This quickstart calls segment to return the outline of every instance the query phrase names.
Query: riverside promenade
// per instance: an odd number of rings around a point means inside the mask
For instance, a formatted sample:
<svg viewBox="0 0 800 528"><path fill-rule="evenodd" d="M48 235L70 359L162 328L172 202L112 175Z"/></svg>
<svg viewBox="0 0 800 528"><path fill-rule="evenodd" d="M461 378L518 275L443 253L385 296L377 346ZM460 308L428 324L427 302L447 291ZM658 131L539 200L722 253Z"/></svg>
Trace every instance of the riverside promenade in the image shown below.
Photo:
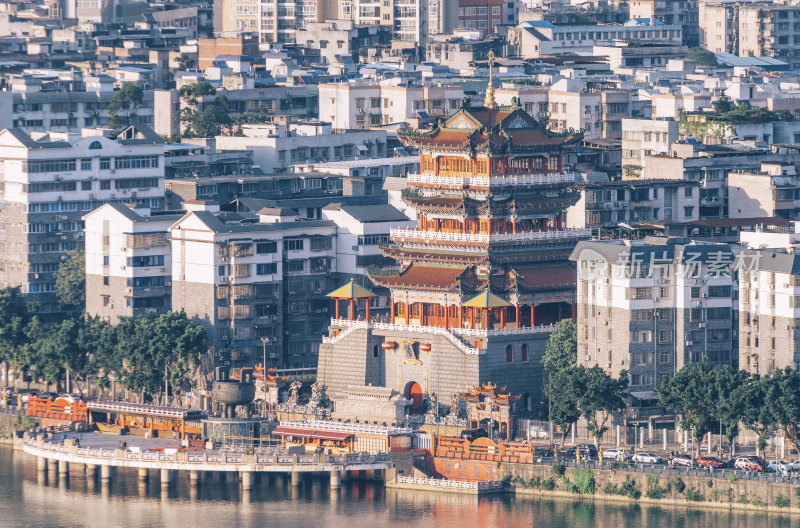
<svg viewBox="0 0 800 528"><path fill-rule="evenodd" d="M355 454L335 456L322 454L291 454L279 446L234 450L202 449L182 450L176 440L151 439L135 436L114 436L97 433L71 433L57 433L48 440L41 434L26 433L18 444L25 453L37 457L38 472L58 473L59 478L68 478L71 465L81 467L88 475L96 476L99 469L101 481L110 481L118 468L129 468L137 470L140 481L149 480L151 471L158 475L162 486L169 486L176 472L188 472L190 483L195 483L211 472L238 474L243 489L251 489L256 473L283 473L291 476L292 485L300 485L304 474L329 472L331 489L340 488L342 477L348 472L363 471L370 475L393 466L388 454ZM120 448L120 442L124 442L126 447Z"/></svg>

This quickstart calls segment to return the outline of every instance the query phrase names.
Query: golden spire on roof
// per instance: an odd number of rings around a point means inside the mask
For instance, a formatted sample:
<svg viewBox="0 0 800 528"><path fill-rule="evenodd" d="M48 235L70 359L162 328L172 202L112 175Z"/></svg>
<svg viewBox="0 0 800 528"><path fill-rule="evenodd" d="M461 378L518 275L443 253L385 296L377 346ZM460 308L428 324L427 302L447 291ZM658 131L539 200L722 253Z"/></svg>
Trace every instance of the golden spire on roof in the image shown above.
<svg viewBox="0 0 800 528"><path fill-rule="evenodd" d="M484 104L487 108L493 109L495 106L495 101L494 94L495 92L492 80L493 78L492 73L492 69L495 56L491 49L487 55L489 67L489 82L487 86L485 99Z"/></svg>

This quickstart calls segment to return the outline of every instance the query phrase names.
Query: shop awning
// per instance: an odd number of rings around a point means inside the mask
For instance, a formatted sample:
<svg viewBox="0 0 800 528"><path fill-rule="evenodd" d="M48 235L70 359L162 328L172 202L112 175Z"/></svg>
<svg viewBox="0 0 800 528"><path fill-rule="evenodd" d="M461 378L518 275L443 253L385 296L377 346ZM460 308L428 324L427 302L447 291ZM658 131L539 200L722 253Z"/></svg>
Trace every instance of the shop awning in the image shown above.
<svg viewBox="0 0 800 528"><path fill-rule="evenodd" d="M285 427L279 427L272 431L272 435L300 437L326 440L345 441L352 437L352 433L341 432L323 431L311 429L305 429Z"/></svg>

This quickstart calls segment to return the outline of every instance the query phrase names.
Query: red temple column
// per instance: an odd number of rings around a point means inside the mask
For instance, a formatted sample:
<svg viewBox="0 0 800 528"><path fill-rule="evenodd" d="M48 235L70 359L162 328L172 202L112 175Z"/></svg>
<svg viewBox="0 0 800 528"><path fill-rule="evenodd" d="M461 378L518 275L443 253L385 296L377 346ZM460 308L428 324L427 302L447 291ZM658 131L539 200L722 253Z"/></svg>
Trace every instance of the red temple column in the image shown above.
<svg viewBox="0 0 800 528"><path fill-rule="evenodd" d="M370 318L370 302L371 298L366 298L365 304L366 302L366 308L365 317L368 322Z"/></svg>
<svg viewBox="0 0 800 528"><path fill-rule="evenodd" d="M355 303L354 299L350 298L349 311L349 319L354 321L355 317Z"/></svg>
<svg viewBox="0 0 800 528"><path fill-rule="evenodd" d="M484 322L485 330L488 330L489 328L489 310L487 307L484 312Z"/></svg>
<svg viewBox="0 0 800 528"><path fill-rule="evenodd" d="M531 304L531 317L530 315L531 323L531 327L535 327L535 304Z"/></svg>
<svg viewBox="0 0 800 528"><path fill-rule="evenodd" d="M506 307L502 307L500 310L500 321L501 329L505 329L506 311Z"/></svg>
<svg viewBox="0 0 800 528"><path fill-rule="evenodd" d="M516 234L517 232L517 224L516 217L512 217L512 233Z"/></svg>
<svg viewBox="0 0 800 528"><path fill-rule="evenodd" d="M516 328L520 328L521 326L520 313L520 306L518 301L515 307L515 316Z"/></svg>
<svg viewBox="0 0 800 528"><path fill-rule="evenodd" d="M576 322L576 303L574 300L571 304L572 312L572 321L575 322Z"/></svg>
<svg viewBox="0 0 800 528"><path fill-rule="evenodd" d="M561 173L562 171L562 156L560 153L557 158L558 164L558 172Z"/></svg>
<svg viewBox="0 0 800 528"><path fill-rule="evenodd" d="M391 324L395 324L395 305L394 301L393 301L390 296L390 320Z"/></svg>
<svg viewBox="0 0 800 528"><path fill-rule="evenodd" d="M437 176L439 175L439 157L434 157L434 175Z"/></svg>
<svg viewBox="0 0 800 528"><path fill-rule="evenodd" d="M335 306L335 318L338 319L339 319L339 300L338 298L334 298Z"/></svg>
<svg viewBox="0 0 800 528"><path fill-rule="evenodd" d="M445 317L445 322L444 326L445 328L449 328L449 308L446 303L444 307Z"/></svg>

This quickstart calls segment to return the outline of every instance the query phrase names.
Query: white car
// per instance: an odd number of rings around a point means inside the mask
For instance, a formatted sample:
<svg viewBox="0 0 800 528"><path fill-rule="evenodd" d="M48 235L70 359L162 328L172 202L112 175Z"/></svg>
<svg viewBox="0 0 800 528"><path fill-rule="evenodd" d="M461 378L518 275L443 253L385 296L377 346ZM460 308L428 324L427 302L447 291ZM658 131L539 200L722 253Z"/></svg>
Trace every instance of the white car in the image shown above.
<svg viewBox="0 0 800 528"><path fill-rule="evenodd" d="M773 460L768 463L768 470L770 470L780 474L785 474L793 470L793 464L778 460L778 461Z"/></svg>
<svg viewBox="0 0 800 528"><path fill-rule="evenodd" d="M547 431L542 427L538 426L530 426L528 430L528 439L548 439L549 435Z"/></svg>
<svg viewBox="0 0 800 528"><path fill-rule="evenodd" d="M639 452L633 455L633 462L643 463L658 464L663 463L663 459L657 455L645 452Z"/></svg>
<svg viewBox="0 0 800 528"><path fill-rule="evenodd" d="M624 457L624 450L616 448L613 448L603 451L602 458L605 459L618 460Z"/></svg>

